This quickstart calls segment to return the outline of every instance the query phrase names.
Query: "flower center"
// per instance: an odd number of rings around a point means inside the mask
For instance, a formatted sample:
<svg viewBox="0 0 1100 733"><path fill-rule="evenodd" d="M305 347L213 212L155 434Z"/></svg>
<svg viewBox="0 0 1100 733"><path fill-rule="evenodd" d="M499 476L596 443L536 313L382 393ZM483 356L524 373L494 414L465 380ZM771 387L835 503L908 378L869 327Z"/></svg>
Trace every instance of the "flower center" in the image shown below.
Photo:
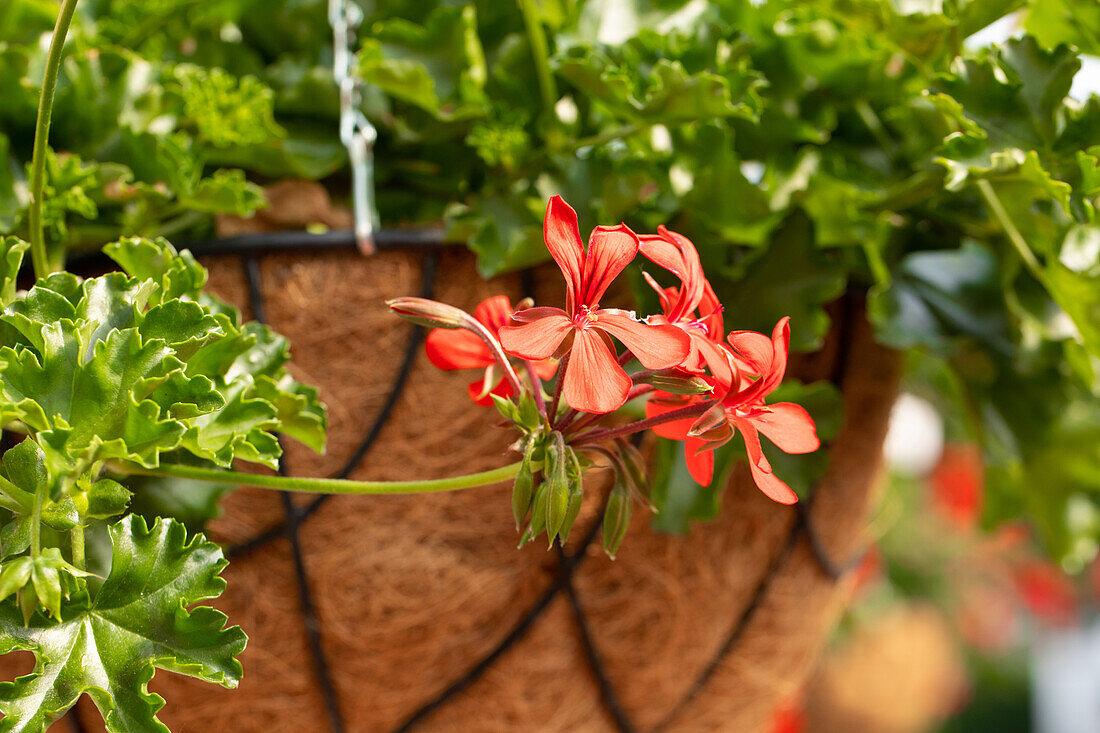
<svg viewBox="0 0 1100 733"><path fill-rule="evenodd" d="M585 327L598 321L598 316L597 312L599 308L598 304L592 306L584 305L580 305L580 311L574 320L579 327Z"/></svg>

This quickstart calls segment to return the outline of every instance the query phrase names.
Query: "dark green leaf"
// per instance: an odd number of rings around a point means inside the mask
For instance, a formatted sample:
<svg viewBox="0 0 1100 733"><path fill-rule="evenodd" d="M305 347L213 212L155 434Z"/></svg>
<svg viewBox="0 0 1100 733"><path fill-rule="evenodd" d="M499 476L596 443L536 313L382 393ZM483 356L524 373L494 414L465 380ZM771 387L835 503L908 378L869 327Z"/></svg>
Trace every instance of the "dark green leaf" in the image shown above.
<svg viewBox="0 0 1100 733"><path fill-rule="evenodd" d="M34 672L15 681L0 683L0 730L41 733L75 703L81 694L89 694L103 714L108 731L169 730L154 717L164 702L145 688L157 668L187 675L231 688L238 684L242 670L236 657L244 648L247 639L239 627L225 628L226 616L208 606L188 607L221 595L226 583L218 576L226 564L218 547L201 536L188 540L184 526L166 519L148 528L142 518L132 516L111 527L113 554L111 572L94 598L78 595L63 606L64 622L50 621L36 615L26 626L12 601L0 604L0 653L19 649L33 652L38 660Z"/></svg>

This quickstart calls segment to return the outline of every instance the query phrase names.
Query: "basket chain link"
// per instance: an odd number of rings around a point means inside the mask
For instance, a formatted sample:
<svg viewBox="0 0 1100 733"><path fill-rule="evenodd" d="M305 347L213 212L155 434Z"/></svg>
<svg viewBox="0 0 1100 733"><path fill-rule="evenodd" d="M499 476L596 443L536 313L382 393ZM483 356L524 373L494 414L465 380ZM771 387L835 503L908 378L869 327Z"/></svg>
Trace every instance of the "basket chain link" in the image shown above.
<svg viewBox="0 0 1100 733"><path fill-rule="evenodd" d="M378 133L361 109L363 83L353 72L355 53L356 34L364 19L363 10L352 0L329 0L329 20L332 27L334 40L333 67L335 81L339 88L340 100L340 139L347 149L352 172L352 199L356 242L363 254L372 254L375 250L374 233L378 226L374 186L374 165L373 148Z"/></svg>

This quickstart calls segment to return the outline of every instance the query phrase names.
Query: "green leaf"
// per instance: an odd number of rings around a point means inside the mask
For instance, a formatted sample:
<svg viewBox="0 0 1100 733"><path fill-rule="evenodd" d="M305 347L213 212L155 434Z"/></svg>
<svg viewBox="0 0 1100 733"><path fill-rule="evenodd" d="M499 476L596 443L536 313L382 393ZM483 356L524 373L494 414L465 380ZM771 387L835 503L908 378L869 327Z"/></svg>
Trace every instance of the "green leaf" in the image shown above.
<svg viewBox="0 0 1100 733"><path fill-rule="evenodd" d="M2 320L21 335L23 341L0 349L0 418L21 421L37 432L53 481L71 481L95 461L116 459L155 468L165 451L184 450L227 467L236 458L275 466L281 451L272 431L280 430L319 450L324 444L325 415L316 391L294 382L285 368L290 355L286 340L259 324L240 325L238 312L201 291L207 274L188 253L178 253L167 242L130 239L114 244L107 250L134 278L118 272L80 282L70 274L42 278L25 298L12 302Z"/></svg>
<svg viewBox="0 0 1100 733"><path fill-rule="evenodd" d="M33 652L37 660L35 671L12 682L0 682L0 731L42 732L87 693L101 711L108 731L122 733L139 730L168 731L155 716L164 701L146 689L157 668L175 672L232 688L238 684L243 669L235 657L243 651L247 639L239 627L225 628L226 616L207 606L189 607L222 594L226 583L219 576L226 563L219 548L199 535L188 541L185 527L169 520L159 521L149 529L142 518L131 516L110 527L112 562L110 574L93 598L77 595L63 607L65 622L51 622L36 615L25 625L13 601L0 604L0 653L22 650Z"/></svg>
<svg viewBox="0 0 1100 733"><path fill-rule="evenodd" d="M714 55L703 64L698 56L699 48L691 46L687 56L681 49L690 46L685 36L642 31L637 37L618 47L577 47L556 60L557 71L581 92L622 119L649 122L671 123L737 117L751 119L758 104L756 90L760 84L759 75L749 69L745 58L746 42L735 34L706 40L699 46ZM636 72L640 67L646 71L641 79Z"/></svg>
<svg viewBox="0 0 1100 733"><path fill-rule="evenodd" d="M1090 0L1032 0L1028 7L1027 15L1024 21L1024 26L1028 33L1036 37L1043 46L1051 48L1064 44L1076 46L1081 52L1093 55L1100 55L1100 5Z"/></svg>
<svg viewBox="0 0 1100 733"><path fill-rule="evenodd" d="M892 273L889 286L876 287L870 295L868 309L878 340L899 350L921 346L940 353L948 353L955 340L961 337L977 338L994 351L1006 354L1012 351L1009 328L1004 312L1001 269L994 254L987 248L971 243L958 250L915 252L904 257Z"/></svg>
<svg viewBox="0 0 1100 733"><path fill-rule="evenodd" d="M274 92L254 76L236 77L220 69L207 68L186 64L175 67L175 75L179 84L185 120L197 128L198 139L215 147L241 146L264 143L283 133L274 119Z"/></svg>
<svg viewBox="0 0 1100 733"><path fill-rule="evenodd" d="M5 307L15 299L16 295L17 280L24 254L29 248L29 244L14 237L6 237L0 240L0 306Z"/></svg>
<svg viewBox="0 0 1100 733"><path fill-rule="evenodd" d="M727 312L736 318L737 327L769 333L782 316L791 316L791 350L809 350L819 347L831 321L822 306L841 295L846 284L843 269L814 248L812 224L804 214L797 212L790 215L772 235L768 247L742 267L728 269L723 279L715 284L716 291Z"/></svg>
<svg viewBox="0 0 1100 733"><path fill-rule="evenodd" d="M94 482L87 488L86 495L87 508L83 515L93 519L108 519L124 513L130 501L132 493L130 489L113 480L104 478Z"/></svg>
<svg viewBox="0 0 1100 733"><path fill-rule="evenodd" d="M477 13L472 3L459 7L437 7L422 26L399 17L375 23L359 54L358 72L364 80L396 98L415 105L442 121L480 116L486 112L488 105L485 89L488 73L485 57L477 32Z"/></svg>
<svg viewBox="0 0 1100 733"><path fill-rule="evenodd" d="M25 204L17 190L17 167L10 155L10 144L9 139L5 134L0 134L0 232L10 231L14 226Z"/></svg>

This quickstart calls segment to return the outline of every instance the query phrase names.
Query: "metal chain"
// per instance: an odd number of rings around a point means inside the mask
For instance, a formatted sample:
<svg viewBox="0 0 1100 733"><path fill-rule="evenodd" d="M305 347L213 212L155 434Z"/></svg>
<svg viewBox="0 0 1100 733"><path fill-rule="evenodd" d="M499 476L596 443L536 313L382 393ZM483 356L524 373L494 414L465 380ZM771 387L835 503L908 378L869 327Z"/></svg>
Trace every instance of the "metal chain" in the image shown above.
<svg viewBox="0 0 1100 733"><path fill-rule="evenodd" d="M329 20L333 29L334 47L334 77L340 91L340 137L348 152L352 173L352 201L354 213L356 242L363 254L372 254L375 250L374 233L378 226L374 186L374 169L373 146L377 138L377 131L360 109L362 98L362 81L353 74L354 50L357 32L364 19L363 10L352 0L329 0Z"/></svg>

